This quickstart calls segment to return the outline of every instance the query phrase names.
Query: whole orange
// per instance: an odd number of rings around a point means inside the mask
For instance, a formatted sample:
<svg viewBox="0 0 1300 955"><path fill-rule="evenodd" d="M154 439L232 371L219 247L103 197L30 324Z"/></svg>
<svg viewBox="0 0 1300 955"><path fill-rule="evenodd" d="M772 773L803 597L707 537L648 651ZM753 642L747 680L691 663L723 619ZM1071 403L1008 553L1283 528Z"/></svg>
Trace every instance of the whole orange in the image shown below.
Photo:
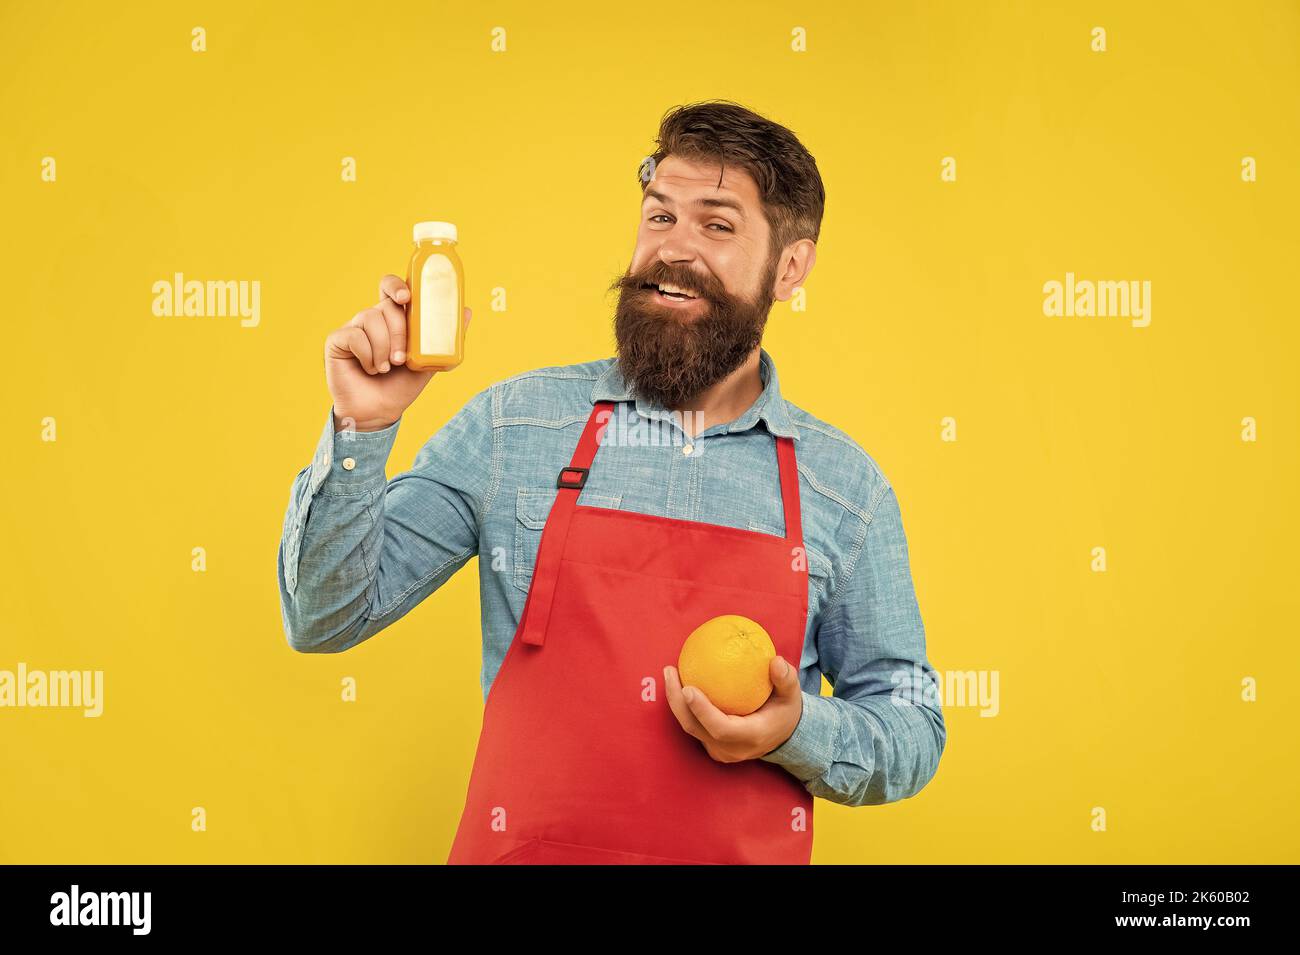
<svg viewBox="0 0 1300 955"><path fill-rule="evenodd" d="M696 628L687 638L680 652L678 670L682 686L696 686L720 711L733 715L748 715L763 705L773 690L769 669L771 659L777 655L769 633L759 624L745 616L729 614L714 617Z"/></svg>

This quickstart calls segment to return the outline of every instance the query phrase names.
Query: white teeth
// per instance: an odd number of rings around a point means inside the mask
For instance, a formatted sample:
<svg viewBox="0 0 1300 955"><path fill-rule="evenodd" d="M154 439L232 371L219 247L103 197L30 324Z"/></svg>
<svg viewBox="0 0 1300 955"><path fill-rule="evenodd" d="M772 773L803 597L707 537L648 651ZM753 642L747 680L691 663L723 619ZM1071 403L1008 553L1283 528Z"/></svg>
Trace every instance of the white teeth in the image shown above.
<svg viewBox="0 0 1300 955"><path fill-rule="evenodd" d="M657 286L661 291L684 295L692 298L697 297L695 293L687 289L666 283L662 283Z"/></svg>

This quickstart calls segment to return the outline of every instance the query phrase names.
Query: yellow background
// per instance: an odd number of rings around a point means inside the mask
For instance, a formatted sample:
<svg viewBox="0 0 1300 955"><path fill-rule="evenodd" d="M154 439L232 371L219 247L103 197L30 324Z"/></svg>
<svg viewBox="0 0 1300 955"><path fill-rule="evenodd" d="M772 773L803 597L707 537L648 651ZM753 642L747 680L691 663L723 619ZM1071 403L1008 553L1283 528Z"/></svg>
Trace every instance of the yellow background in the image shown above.
<svg viewBox="0 0 1300 955"><path fill-rule="evenodd" d="M320 363L324 336L374 300L380 274L405 271L412 222L433 217L458 223L473 318L464 365L436 379L403 420L388 474L408 469L418 447L478 389L524 369L613 355L609 281L629 264L639 205L635 174L668 107L713 96L737 100L791 127L817 158L829 197L805 313L777 303L765 339L790 400L855 436L898 488L932 663L938 670L998 670L1000 714L947 706L948 743L937 776L916 798L879 808L817 803L814 862L1296 862L1300 845L1296 759L1297 317L1300 19L1298 4L782 4L350 4L85 4L0 7L5 322L2 669L103 669L106 711L0 709L0 862L443 862L459 818L482 710L476 562L396 625L344 655L295 655L282 635L275 558L291 481L310 458L330 403ZM1042 284L1070 271L1081 279L1152 281L1152 321L1044 317ZM262 322L153 316L152 284L178 271L195 280L260 280ZM956 157L958 181L940 181L941 157ZM1241 157L1257 158L1258 182L1241 181ZM1258 419L1258 442L1240 440L1242 417ZM356 157L358 182L341 182L342 157ZM339 701L345 676L358 680L358 702ZM1094 546L1107 548L1108 571L1089 570ZM940 441L942 417L956 418L958 441ZM1258 680L1258 702L1241 701L1242 678ZM1092 27L1107 29L1107 52L1090 50ZM190 570L194 546L207 548L207 572ZM42 157L56 158L57 182L41 181ZM44 417L57 419L57 442L39 439ZM193 27L207 29L207 52L191 51ZM491 52L492 28L506 29L507 52ZM808 52L791 51L793 28L806 28ZM190 830L194 806L207 809L207 831ZM508 310L492 311L491 289L506 289ZM1092 831L1092 807L1106 809L1107 831Z"/></svg>

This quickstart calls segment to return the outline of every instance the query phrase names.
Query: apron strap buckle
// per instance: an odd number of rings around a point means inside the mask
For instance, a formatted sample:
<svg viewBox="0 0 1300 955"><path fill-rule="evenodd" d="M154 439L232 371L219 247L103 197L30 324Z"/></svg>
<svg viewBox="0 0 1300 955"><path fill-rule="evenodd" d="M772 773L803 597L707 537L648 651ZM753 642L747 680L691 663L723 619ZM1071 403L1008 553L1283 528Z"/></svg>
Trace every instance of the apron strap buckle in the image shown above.
<svg viewBox="0 0 1300 955"><path fill-rule="evenodd" d="M557 482L556 487L562 489L566 488L573 489L580 489L584 487L590 469L586 467L567 467L562 469L557 477ZM577 473L579 476L576 481L566 480L565 474Z"/></svg>

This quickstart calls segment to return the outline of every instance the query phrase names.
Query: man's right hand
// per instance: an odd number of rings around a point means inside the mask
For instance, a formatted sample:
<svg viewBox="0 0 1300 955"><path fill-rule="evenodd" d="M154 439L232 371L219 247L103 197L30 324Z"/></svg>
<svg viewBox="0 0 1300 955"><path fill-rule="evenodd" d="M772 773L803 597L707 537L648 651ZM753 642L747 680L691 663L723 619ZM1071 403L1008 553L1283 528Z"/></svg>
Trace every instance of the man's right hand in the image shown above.
<svg viewBox="0 0 1300 955"><path fill-rule="evenodd" d="M378 304L357 313L347 324L328 335L325 346L325 366L327 385L333 398L335 430L377 431L387 427L397 421L428 383L436 370L415 371L406 367L407 325L405 306L410 300L409 288L400 277L389 274L380 280ZM471 309L465 307L466 329L471 317Z"/></svg>

